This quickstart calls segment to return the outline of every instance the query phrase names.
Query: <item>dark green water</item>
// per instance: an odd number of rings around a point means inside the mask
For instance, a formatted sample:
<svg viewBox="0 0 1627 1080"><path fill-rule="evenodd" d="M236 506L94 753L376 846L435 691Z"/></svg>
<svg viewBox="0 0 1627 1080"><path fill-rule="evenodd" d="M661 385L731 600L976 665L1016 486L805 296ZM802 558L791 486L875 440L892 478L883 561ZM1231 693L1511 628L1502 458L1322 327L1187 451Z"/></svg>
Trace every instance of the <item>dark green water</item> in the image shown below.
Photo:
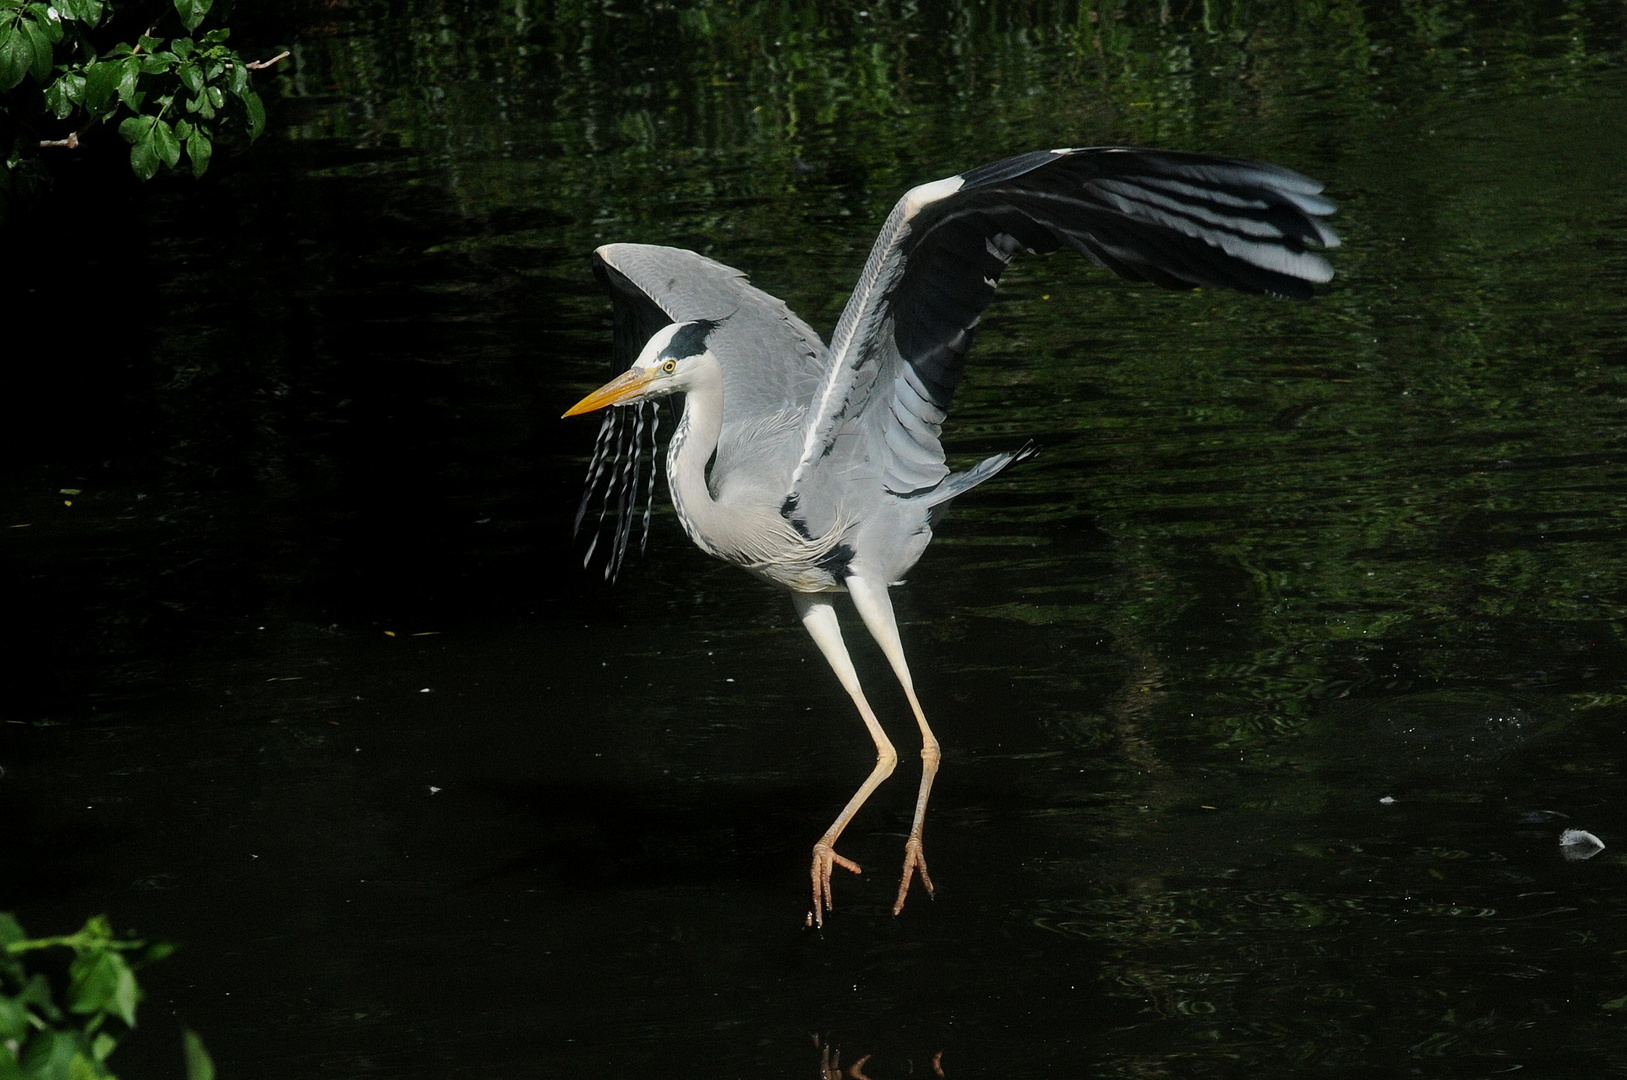
<svg viewBox="0 0 1627 1080"><path fill-rule="evenodd" d="M177 180L80 199L85 221L11 233L7 295L95 327L92 340L12 365L1 507L10 580L0 736L0 903L45 934L97 913L185 948L151 972L142 1028L116 1058L127 1077L178 1075L178 1026L200 1030L226 1077L820 1076L821 1051L872 1075L1023 1076L1182 1077L1605 1076L1627 1065L1627 223L1627 10L1609 3L858 7L340 3L256 15L244 33L292 49L266 140L199 185ZM907 765L859 816L843 846L868 872L840 879L824 933L804 930L807 848L870 766L869 740L782 596L699 554L660 511L647 552L613 589L582 570L568 534L595 425L555 418L606 370L610 317L584 256L611 239L684 245L740 267L827 332L890 204L908 186L1036 146L1153 144L1272 159L1324 180L1340 208L1335 282L1306 305L1136 287L1062 258L1020 264L987 317L945 441L961 460L1039 439L1044 456L962 502L896 601L923 702L946 749L926 836L938 896L889 913L915 782ZM861 674L908 762L912 723L882 661L853 628ZM1562 858L1563 829L1591 830L1608 846L1586 862ZM121 285L68 303L53 289L74 275Z"/></svg>

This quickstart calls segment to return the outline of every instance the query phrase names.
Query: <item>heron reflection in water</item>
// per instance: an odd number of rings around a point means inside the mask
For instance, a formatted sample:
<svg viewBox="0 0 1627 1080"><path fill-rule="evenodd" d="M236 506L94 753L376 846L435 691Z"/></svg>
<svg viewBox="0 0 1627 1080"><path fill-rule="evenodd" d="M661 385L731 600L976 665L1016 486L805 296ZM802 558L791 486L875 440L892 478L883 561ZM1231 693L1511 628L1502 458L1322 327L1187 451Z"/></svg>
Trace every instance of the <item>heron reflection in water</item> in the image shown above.
<svg viewBox="0 0 1627 1080"><path fill-rule="evenodd" d="M854 814L896 767L897 753L863 694L840 631L833 600L845 591L900 681L921 733L923 769L893 914L903 908L914 874L933 892L923 848L923 822L941 754L912 682L888 592L918 561L931 538L935 519L950 502L1033 453L1032 443L952 473L939 439L976 325L1013 257L1068 248L1121 275L1170 288L1222 287L1303 300L1333 272L1313 247L1337 247L1338 236L1321 220L1335 210L1315 181L1275 165L1187 153L1108 147L1031 152L914 188L898 201L881 230L828 344L781 301L751 286L743 273L687 250L632 244L608 244L593 254L593 270L612 295L619 376L572 407L566 417L610 406L634 406L630 421L613 409L602 425L581 510L598 490L611 516L606 573L614 577L627 550L640 493L641 446L657 434L641 405L680 392L686 401L667 453L667 477L678 521L700 549L789 591L797 613L854 703L877 749L875 767L812 848L810 923L820 924L831 907L833 868L861 871L835 847Z"/></svg>

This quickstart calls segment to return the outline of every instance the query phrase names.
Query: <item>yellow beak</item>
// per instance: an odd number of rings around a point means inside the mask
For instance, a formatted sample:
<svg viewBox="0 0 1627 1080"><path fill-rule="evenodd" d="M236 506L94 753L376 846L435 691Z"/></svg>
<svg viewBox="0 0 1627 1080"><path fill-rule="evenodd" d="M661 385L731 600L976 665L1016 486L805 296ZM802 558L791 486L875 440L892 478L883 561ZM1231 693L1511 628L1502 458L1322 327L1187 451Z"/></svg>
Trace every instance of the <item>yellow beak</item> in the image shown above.
<svg viewBox="0 0 1627 1080"><path fill-rule="evenodd" d="M562 418L582 414L625 402L635 398L655 380L655 369L647 371L629 370L584 398L563 414Z"/></svg>

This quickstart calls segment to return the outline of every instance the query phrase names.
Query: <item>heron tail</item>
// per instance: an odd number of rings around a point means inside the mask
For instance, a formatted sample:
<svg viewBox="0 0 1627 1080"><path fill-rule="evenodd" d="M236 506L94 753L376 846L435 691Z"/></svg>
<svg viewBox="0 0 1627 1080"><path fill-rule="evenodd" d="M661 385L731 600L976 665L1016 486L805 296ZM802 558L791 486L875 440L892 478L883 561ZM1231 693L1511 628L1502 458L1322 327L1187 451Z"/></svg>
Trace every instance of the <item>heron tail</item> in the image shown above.
<svg viewBox="0 0 1627 1080"><path fill-rule="evenodd" d="M1040 447L1035 441L1029 440L1016 450L991 456L970 469L949 475L935 487L912 497L921 500L929 508L941 507L973 488L998 475L1014 465L1030 460L1039 453Z"/></svg>

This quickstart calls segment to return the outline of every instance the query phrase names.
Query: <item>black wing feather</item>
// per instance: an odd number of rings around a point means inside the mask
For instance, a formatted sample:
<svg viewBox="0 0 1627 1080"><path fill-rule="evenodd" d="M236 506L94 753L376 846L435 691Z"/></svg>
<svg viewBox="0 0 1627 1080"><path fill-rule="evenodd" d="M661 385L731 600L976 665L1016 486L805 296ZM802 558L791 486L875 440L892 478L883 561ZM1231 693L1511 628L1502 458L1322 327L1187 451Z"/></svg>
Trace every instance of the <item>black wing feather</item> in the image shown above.
<svg viewBox="0 0 1627 1080"><path fill-rule="evenodd" d="M628 278L595 253L591 259L593 274L613 299L613 343L611 363L613 373L619 373L628 369L637 358L643 347L657 331L676 321Z"/></svg>
<svg viewBox="0 0 1627 1080"><path fill-rule="evenodd" d="M1001 273L1017 251L1047 253L1066 247L1123 276L1174 289L1217 287L1301 299L1312 296L1312 282L1289 257L1304 255L1312 245L1334 246L1338 237L1317 219L1334 209L1317 194L1320 186L1289 170L1265 164L1176 152L1096 148L1077 151L1028 153L967 171L957 193L921 208L900 248L905 268L888 295L896 347L938 409L946 411L961 378L973 328L992 298Z"/></svg>

